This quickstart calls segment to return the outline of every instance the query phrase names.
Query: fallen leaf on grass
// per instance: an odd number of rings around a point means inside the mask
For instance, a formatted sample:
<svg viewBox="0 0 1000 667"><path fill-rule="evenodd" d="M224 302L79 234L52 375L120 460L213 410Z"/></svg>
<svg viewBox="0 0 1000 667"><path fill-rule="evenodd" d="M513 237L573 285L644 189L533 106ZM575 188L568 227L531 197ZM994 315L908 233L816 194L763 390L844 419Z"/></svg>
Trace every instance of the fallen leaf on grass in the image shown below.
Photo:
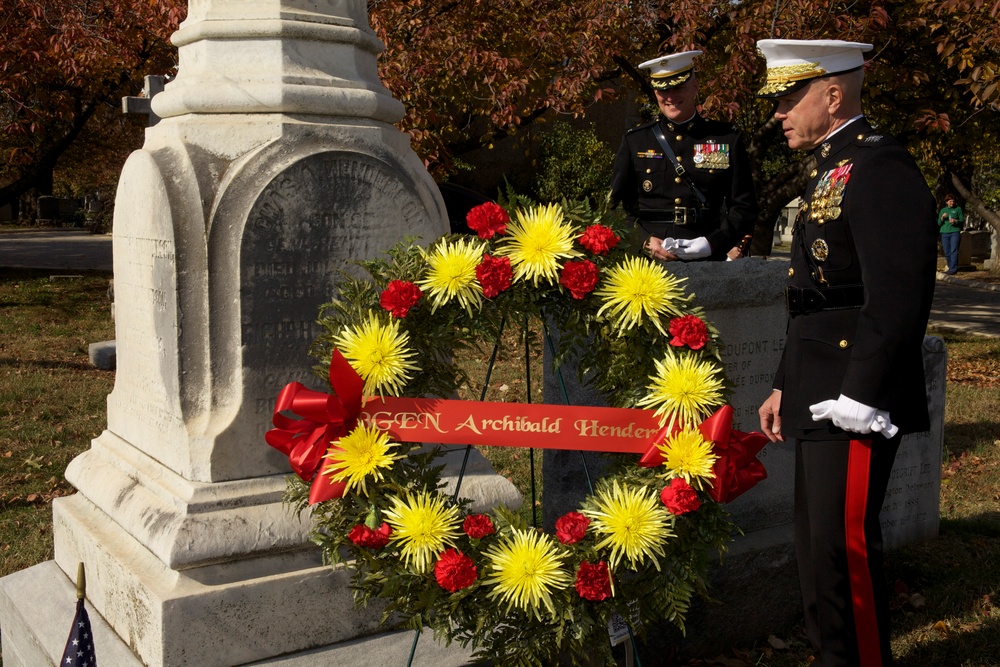
<svg viewBox="0 0 1000 667"><path fill-rule="evenodd" d="M939 620L932 626L934 630L943 635L947 637L950 633L950 629L947 624L943 621Z"/></svg>
<svg viewBox="0 0 1000 667"><path fill-rule="evenodd" d="M24 460L25 465L29 467L37 469L41 468L44 460L44 456L40 455L38 457L34 458L30 456Z"/></svg>
<svg viewBox="0 0 1000 667"><path fill-rule="evenodd" d="M10 458L13 456L13 452L11 451L7 451L1 456L4 458Z"/></svg>
<svg viewBox="0 0 1000 667"><path fill-rule="evenodd" d="M909 597L908 601L911 606L915 609L919 609L926 606L926 599L922 595L918 594L914 594Z"/></svg>
<svg viewBox="0 0 1000 667"><path fill-rule="evenodd" d="M767 640L768 644L772 647L777 650L784 650L788 648L788 645L783 641L774 635L770 635Z"/></svg>
<svg viewBox="0 0 1000 667"><path fill-rule="evenodd" d="M509 387L507 384L503 384L498 387L498 391L504 393L508 391L509 391Z"/></svg>

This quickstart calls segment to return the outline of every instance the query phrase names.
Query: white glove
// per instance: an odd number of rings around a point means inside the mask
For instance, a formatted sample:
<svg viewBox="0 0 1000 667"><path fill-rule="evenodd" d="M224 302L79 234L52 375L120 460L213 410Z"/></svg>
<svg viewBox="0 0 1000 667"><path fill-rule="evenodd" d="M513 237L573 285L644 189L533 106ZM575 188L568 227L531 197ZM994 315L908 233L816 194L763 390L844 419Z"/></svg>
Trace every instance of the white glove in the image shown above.
<svg viewBox="0 0 1000 667"><path fill-rule="evenodd" d="M872 432L882 433L884 437L891 438L895 436L899 428L892 424L888 412L865 405L842 394L835 400L826 400L810 406L813 421L818 421L830 419L834 425L846 431L865 434Z"/></svg>
<svg viewBox="0 0 1000 667"><path fill-rule="evenodd" d="M712 248L705 237L700 237L693 239L680 239L676 241L676 249L671 250L680 260L694 260L710 256L712 253Z"/></svg>

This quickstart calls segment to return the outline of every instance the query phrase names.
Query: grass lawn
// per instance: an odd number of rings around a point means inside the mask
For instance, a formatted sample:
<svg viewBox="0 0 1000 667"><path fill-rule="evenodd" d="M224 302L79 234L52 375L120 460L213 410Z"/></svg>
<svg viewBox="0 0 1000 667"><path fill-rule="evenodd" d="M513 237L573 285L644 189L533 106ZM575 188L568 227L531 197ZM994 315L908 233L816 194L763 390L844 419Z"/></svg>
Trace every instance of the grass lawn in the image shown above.
<svg viewBox="0 0 1000 667"><path fill-rule="evenodd" d="M87 344L115 337L106 294L108 276L92 275L74 279L49 280L47 273L0 272L0 577L52 557L51 499L74 492L62 476L69 461L85 449L106 424L105 396L112 390L114 374L89 367ZM945 333L949 356L945 437L946 457L942 464L941 531L940 539L891 551L886 561L893 593L893 641L899 667L979 666L1000 665L1000 411L1000 340ZM763 665L785 667L804 665L809 658L799 629L776 628L771 637L762 637L754 646L720 649L720 654L687 663L693 665ZM522 355L513 352L501 355L485 400L527 400ZM493 448L486 452L499 473L511 478L527 496L530 483L528 451L509 448ZM539 345L536 330L531 370L533 402L542 402ZM491 351L462 360L484 376ZM506 349L523 350L521 334L515 326L508 334ZM540 456L536 456L537 501L541 503ZM474 386L463 391L463 397L479 399L480 389Z"/></svg>

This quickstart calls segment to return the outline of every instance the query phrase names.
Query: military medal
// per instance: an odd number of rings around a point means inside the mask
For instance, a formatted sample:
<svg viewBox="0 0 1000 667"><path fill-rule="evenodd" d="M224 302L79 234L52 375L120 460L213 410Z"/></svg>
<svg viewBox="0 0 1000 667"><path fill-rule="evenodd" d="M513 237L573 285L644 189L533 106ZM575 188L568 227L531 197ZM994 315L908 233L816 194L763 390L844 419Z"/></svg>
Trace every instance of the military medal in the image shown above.
<svg viewBox="0 0 1000 667"><path fill-rule="evenodd" d="M652 183L650 180L646 180L642 183L642 187L645 192L650 192L652 189Z"/></svg>
<svg viewBox="0 0 1000 667"><path fill-rule="evenodd" d="M821 176L812 194L810 219L815 220L818 225L837 218L842 214L841 205L853 164L849 162L845 162L834 169L826 172Z"/></svg>
<svg viewBox="0 0 1000 667"><path fill-rule="evenodd" d="M824 261L829 256L829 247L826 241L822 239L816 239L811 245L811 253L817 261Z"/></svg>
<svg viewBox="0 0 1000 667"><path fill-rule="evenodd" d="M694 152L693 161L697 167L711 169L727 169L730 165L730 148L729 144L708 143L694 145Z"/></svg>

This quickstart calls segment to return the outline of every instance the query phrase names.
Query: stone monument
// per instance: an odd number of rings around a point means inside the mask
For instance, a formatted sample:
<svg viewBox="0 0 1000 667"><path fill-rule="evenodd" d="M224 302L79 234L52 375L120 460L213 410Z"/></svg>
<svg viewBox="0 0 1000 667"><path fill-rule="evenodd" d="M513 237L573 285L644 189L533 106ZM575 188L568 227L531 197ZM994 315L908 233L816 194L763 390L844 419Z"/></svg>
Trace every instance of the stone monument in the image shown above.
<svg viewBox="0 0 1000 667"><path fill-rule="evenodd" d="M352 0L190 0L188 16L172 39L179 48L179 73L151 103L159 122L147 130L144 147L128 158L119 185L113 226L118 372L108 403L108 428L68 467L66 476L80 492L54 503L55 559L0 581L0 614L4 659L11 665L51 664L60 655L70 617L58 610L74 600L64 594L81 561L88 567L88 596L102 664L225 666L242 664L345 640L374 630L378 610L354 611L346 574L321 565L318 550L306 543L309 518L297 519L282 504L288 461L263 443L277 392L291 380L324 389L310 371L309 345L319 333L317 309L335 293L339 270L351 270L350 261L377 256L407 234L430 241L449 229L439 191L395 124L405 111L379 83L375 58L383 47L368 26L366 2Z"/></svg>
<svg viewBox="0 0 1000 667"><path fill-rule="evenodd" d="M794 449L790 443L770 443L757 455L767 468L768 478L725 507L744 534L735 539L722 565L713 571L710 594L723 604L695 604L688 620L685 650L703 651L757 640L801 617L793 548L793 505ZM788 261L751 258L722 263L669 263L668 270L688 280L686 287L721 334L721 359L732 388L729 400L734 409L734 428L745 432L759 431L758 408L772 390L773 375L784 347L787 314L783 300ZM924 359L932 426L929 432L905 436L896 459L881 515L886 548L934 538L938 532L944 410L945 352L942 340L927 336L924 345ZM594 478L601 470L601 455L587 453L585 472L580 452L548 450L544 451L544 523L550 527L561 514L575 508L586 492L586 471ZM601 405L603 399L576 381L575 369L567 368L563 376L572 403L584 405ZM546 403L563 402L561 382L549 371L545 379ZM650 640L652 647L681 643L680 634L667 633Z"/></svg>

